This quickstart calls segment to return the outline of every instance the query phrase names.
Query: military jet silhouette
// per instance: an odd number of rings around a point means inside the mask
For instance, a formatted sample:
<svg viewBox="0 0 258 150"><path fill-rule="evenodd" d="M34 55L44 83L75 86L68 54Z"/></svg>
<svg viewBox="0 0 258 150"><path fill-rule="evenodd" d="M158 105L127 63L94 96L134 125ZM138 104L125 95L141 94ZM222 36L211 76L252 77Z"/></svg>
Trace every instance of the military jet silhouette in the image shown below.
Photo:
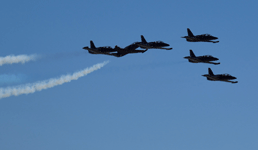
<svg viewBox="0 0 258 150"><path fill-rule="evenodd" d="M148 50L135 50L139 47L136 43L132 43L134 44L131 44L127 46L124 48L120 48L120 47L116 45L114 49L114 50L118 51L115 53L111 53L108 55L112 55L116 57L121 57L126 55L130 53L143 53L147 51Z"/></svg>
<svg viewBox="0 0 258 150"><path fill-rule="evenodd" d="M196 57L192 50L190 50L190 56L187 56L183 58L188 59L189 62L194 63L208 63L216 65L221 64L219 63L210 62L212 61L220 60L217 58L209 55L199 56Z"/></svg>
<svg viewBox="0 0 258 150"><path fill-rule="evenodd" d="M161 41L147 42L144 37L145 36L141 35L141 42L136 42L134 43L138 44L139 47L147 50L150 49L161 49L170 50L173 48L164 48L162 47L170 46L170 45Z"/></svg>
<svg viewBox="0 0 258 150"><path fill-rule="evenodd" d="M117 51L112 48L108 46L109 47L95 47L94 43L92 42L94 41L90 41L90 48L86 46L87 47L83 47L83 49L88 50L89 53L94 54L104 54L109 55L110 52L114 52Z"/></svg>
<svg viewBox="0 0 258 150"><path fill-rule="evenodd" d="M210 74L205 74L201 76L207 77L207 80L214 81L221 81L233 83L238 83L238 81L228 81L230 80L237 79L237 78L228 74L220 74L214 75L211 69L209 67L208 69L208 73Z"/></svg>
<svg viewBox="0 0 258 150"><path fill-rule="evenodd" d="M219 39L216 37L212 36L208 34L196 35L195 37L189 28L187 28L188 36L181 37L183 38L187 38L185 39L189 42L208 42L217 43L220 41L210 41L212 40Z"/></svg>

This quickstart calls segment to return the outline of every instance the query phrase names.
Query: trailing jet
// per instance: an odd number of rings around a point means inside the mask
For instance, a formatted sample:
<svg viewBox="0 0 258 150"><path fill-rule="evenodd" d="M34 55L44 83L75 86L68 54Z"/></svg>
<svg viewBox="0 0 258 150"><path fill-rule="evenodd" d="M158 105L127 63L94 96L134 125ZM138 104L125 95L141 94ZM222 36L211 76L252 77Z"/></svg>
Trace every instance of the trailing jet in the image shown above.
<svg viewBox="0 0 258 150"><path fill-rule="evenodd" d="M188 36L181 37L183 38L187 38L185 39L189 42L208 42L217 43L220 41L212 41L210 40L215 40L219 38L212 36L208 34L203 34L194 36L190 29L188 28L187 27Z"/></svg>
<svg viewBox="0 0 258 150"><path fill-rule="evenodd" d="M228 81L230 80L237 79L237 78L228 74L220 74L214 75L211 69L209 67L208 69L208 73L210 74L205 74L201 76L207 77L207 80L214 81L221 81L233 83L238 83L238 81Z"/></svg>
<svg viewBox="0 0 258 150"><path fill-rule="evenodd" d="M190 56L187 56L183 58L188 59L189 62L194 63L208 63L216 65L221 64L219 63L210 62L212 61L220 60L217 58L209 55L199 56L196 57L192 50L190 50Z"/></svg>
<svg viewBox="0 0 258 150"><path fill-rule="evenodd" d="M117 51L110 47L95 47L94 43L92 42L94 41L90 41L90 48L86 46L87 47L83 47L83 49L88 50L89 53L94 54L107 54L107 56L110 52L114 52Z"/></svg>
<svg viewBox="0 0 258 150"><path fill-rule="evenodd" d="M136 43L132 43L134 44L131 44L124 48L121 48L116 45L114 49L115 51L116 49L117 53L111 53L109 54L117 57L121 57L130 53L143 53L147 51L148 50L135 50L139 47Z"/></svg>
<svg viewBox="0 0 258 150"><path fill-rule="evenodd" d="M163 47L169 46L170 46L170 45L161 41L147 42L144 37L145 36L141 35L141 42L136 42L136 45L137 43L139 47L147 50L150 49L161 49L170 50L173 48L165 48Z"/></svg>

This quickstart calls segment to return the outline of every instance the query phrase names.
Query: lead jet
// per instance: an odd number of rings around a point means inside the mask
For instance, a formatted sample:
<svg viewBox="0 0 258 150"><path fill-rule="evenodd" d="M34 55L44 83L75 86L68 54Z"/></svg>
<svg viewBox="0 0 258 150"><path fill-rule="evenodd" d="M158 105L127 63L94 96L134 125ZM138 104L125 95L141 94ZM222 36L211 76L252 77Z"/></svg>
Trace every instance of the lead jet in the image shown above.
<svg viewBox="0 0 258 150"><path fill-rule="evenodd" d="M192 50L190 50L190 56L187 56L183 58L188 59L189 62L194 63L208 63L216 65L221 64L219 63L210 62L212 61L220 60L217 58L209 55L199 56L196 57Z"/></svg>
<svg viewBox="0 0 258 150"><path fill-rule="evenodd" d="M165 48L163 47L169 46L170 46L170 45L161 41L147 42L144 37L145 36L141 35L141 42L136 42L140 48L147 49L145 50L152 49L161 49L170 50L173 48Z"/></svg>
<svg viewBox="0 0 258 150"><path fill-rule="evenodd" d="M117 53L111 53L109 54L117 57L121 57L126 55L130 53L143 53L147 51L148 50L136 50L139 46L138 47L137 43L132 43L134 44L131 44L127 46L124 48L120 48L120 47L116 45L114 49L115 51L116 49Z"/></svg>
<svg viewBox="0 0 258 150"><path fill-rule="evenodd" d="M109 55L110 52L114 52L117 51L112 48L108 46L109 47L95 47L94 43L92 42L94 41L90 41L90 49L88 46L84 47L83 48L83 49L88 50L89 53L94 54L104 54Z"/></svg>
<svg viewBox="0 0 258 150"><path fill-rule="evenodd" d="M207 77L207 80L214 81L221 81L233 83L238 83L238 81L228 81L230 80L237 79L237 78L228 74L220 74L214 75L211 69L209 67L208 69L208 73L210 74L205 74L201 76Z"/></svg>
<svg viewBox="0 0 258 150"><path fill-rule="evenodd" d="M219 38L209 35L211 34L207 34L195 35L197 36L193 35L193 34L189 28L187 28L188 36L181 37L183 38L187 38L185 39L189 42L208 42L217 43L220 41L212 41L210 40L215 40Z"/></svg>

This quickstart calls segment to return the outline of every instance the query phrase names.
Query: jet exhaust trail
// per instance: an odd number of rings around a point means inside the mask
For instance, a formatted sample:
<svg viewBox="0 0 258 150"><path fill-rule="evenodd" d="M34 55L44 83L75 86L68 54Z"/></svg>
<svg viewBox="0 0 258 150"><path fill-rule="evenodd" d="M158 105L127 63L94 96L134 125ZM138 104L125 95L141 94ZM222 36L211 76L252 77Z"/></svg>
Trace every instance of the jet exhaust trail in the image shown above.
<svg viewBox="0 0 258 150"><path fill-rule="evenodd" d="M29 61L36 60L36 57L37 59L38 55L18 55L16 56L12 55L8 55L10 56L0 57L0 66L2 66L4 64L20 63L24 63Z"/></svg>
<svg viewBox="0 0 258 150"><path fill-rule="evenodd" d="M13 95L17 96L22 94L26 94L33 93L37 91L42 91L40 90L51 88L58 85L62 85L64 83L69 82L73 80L77 80L77 79L86 75L105 66L108 62L109 61L106 61L102 63L99 63L89 68L76 72L71 75L70 74L61 76L60 78L52 78L48 80L38 82L30 84L23 85L14 87L0 88L0 99L3 98L9 97Z"/></svg>

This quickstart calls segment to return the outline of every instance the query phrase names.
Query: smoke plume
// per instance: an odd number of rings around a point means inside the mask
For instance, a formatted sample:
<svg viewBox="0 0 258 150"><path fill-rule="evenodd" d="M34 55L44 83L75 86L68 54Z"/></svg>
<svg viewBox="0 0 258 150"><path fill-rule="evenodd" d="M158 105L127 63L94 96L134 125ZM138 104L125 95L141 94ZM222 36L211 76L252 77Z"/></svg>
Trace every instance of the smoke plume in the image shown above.
<svg viewBox="0 0 258 150"><path fill-rule="evenodd" d="M0 66L2 66L4 64L20 63L24 63L29 61L36 60L36 58L39 56L35 55L18 55L16 56L12 55L8 55L10 56L0 57Z"/></svg>
<svg viewBox="0 0 258 150"><path fill-rule="evenodd" d="M77 80L77 79L86 75L92 72L101 68L109 62L107 60L106 62L100 63L97 64L89 68L76 72L71 75L70 74L61 76L60 78L54 78L47 80L25 85L19 86L14 87L0 88L0 99L2 98L9 97L13 95L17 96L22 94L26 94L33 93L37 91L42 91L40 90L51 88L58 85L62 85L64 83L69 82L73 80Z"/></svg>

